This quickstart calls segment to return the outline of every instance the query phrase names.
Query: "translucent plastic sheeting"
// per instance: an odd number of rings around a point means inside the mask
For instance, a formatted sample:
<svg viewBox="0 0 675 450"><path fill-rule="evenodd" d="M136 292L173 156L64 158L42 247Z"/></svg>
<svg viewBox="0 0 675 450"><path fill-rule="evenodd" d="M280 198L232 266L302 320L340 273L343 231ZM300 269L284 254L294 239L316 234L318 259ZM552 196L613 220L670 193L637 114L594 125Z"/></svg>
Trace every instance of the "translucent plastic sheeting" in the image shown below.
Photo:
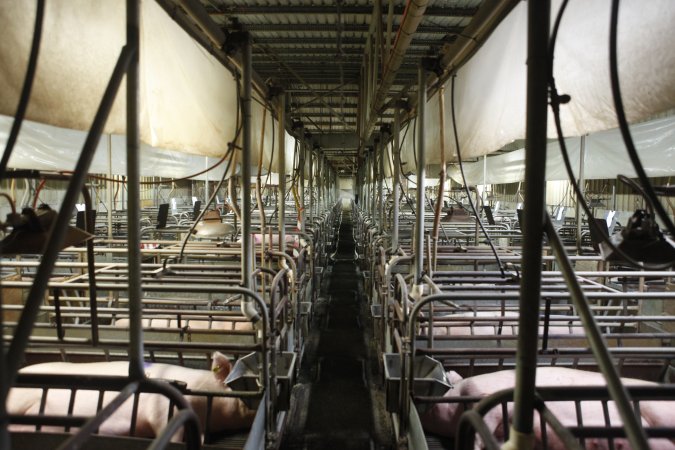
<svg viewBox="0 0 675 450"><path fill-rule="evenodd" d="M649 177L665 177L675 175L675 116L670 116L631 126L630 129L642 163ZM584 137L585 158L584 163L584 179L612 179L621 174L630 177L637 177L628 156L619 130L613 129L592 134ZM525 152L523 148L508 153L487 157L486 163L485 180L487 184L499 184L523 181L525 168ZM568 180L558 142L551 142L547 147L546 181ZM482 158L476 162L464 164L464 171L469 185L483 184L484 176L484 164ZM578 174L580 162L581 137L566 138L567 147L573 171ZM461 176L457 165L452 165L448 175L456 181L461 183Z"/></svg>
<svg viewBox="0 0 675 450"><path fill-rule="evenodd" d="M473 158L494 152L525 136L527 48L527 2L521 2L510 13L473 57L458 71L455 83L455 107L460 146L464 159ZM562 106L562 123L566 136L577 136L615 128L617 123L610 87L609 72L609 34L610 0L570 1L562 21L555 52L554 69L558 92L571 95L572 102ZM620 3L618 46L619 74L623 99L628 119L632 124L644 121L675 106L675 46L675 2L668 0L625 0ZM434 124L435 117L427 120L426 148L428 164L440 162L437 128ZM451 122L451 86L449 81L445 87L446 147L450 155L456 155ZM406 170L415 170L410 143L405 142L402 159L407 162ZM427 104L427 117L436 115L437 105L434 95ZM552 24L561 2L557 0L552 2ZM549 119L549 138L556 138L553 122Z"/></svg>
<svg viewBox="0 0 675 450"><path fill-rule="evenodd" d="M155 1L142 1L140 46L140 106L141 140L150 146L215 157L223 154L235 134L237 90L233 75L180 28ZM42 42L35 81L27 114L29 120L76 130L85 130L89 128L112 71L126 38L125 3L118 0L70 0L46 2ZM13 116L17 106L31 45L35 13L35 1L5 0L0 3L0 23L4 29L0 43L0 93L0 114ZM125 92L123 83L105 129L105 133L123 135L125 131ZM251 107L254 119L252 130L254 146L253 161L257 166L262 107L254 102ZM271 126L267 114L266 142L271 142Z"/></svg>
<svg viewBox="0 0 675 450"><path fill-rule="evenodd" d="M68 171L74 169L86 137L85 132L51 126L28 121L24 121L20 137L16 144L9 163L10 168L58 171ZM142 143L140 158L141 176L157 176L171 178L178 178L194 174L214 165L220 159L152 147ZM90 168L90 173L103 174L126 175L126 140L124 136L114 135L104 135L100 141ZM4 148L14 118L0 115L0 142ZM227 164L223 163L207 174L209 180L220 179ZM195 179L206 179L207 175L203 173Z"/></svg>

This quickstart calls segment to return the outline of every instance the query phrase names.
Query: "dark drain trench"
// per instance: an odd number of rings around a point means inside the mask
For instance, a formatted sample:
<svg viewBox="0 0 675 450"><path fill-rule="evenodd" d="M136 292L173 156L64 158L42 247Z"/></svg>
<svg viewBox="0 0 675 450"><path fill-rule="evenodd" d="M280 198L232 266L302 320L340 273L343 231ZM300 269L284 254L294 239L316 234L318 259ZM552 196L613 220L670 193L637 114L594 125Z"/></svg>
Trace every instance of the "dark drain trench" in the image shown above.
<svg viewBox="0 0 675 450"><path fill-rule="evenodd" d="M306 345L300 370L299 383L294 387L292 403L286 430L281 447L285 449L385 449L392 448L388 420L384 411L382 390L378 372L377 352L372 343L372 333L371 322L367 308L368 300L363 293L361 275L354 259L355 243L352 230L351 211L345 210L343 214L339 231L337 251L333 263L329 266L323 283L325 288L315 306L313 324Z"/></svg>

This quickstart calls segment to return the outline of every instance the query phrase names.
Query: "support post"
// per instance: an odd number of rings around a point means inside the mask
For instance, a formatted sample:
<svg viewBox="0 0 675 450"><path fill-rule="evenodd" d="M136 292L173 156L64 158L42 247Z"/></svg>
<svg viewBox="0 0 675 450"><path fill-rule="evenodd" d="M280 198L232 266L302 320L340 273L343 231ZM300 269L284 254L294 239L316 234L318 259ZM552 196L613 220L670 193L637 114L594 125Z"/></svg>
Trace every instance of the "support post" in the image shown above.
<svg viewBox="0 0 675 450"><path fill-rule="evenodd" d="M395 109L394 122L394 130L393 128L394 137L392 150L394 170L393 179L393 215L392 248L394 253L399 249L399 214L400 192L400 133L401 111L399 106L397 105Z"/></svg>
<svg viewBox="0 0 675 450"><path fill-rule="evenodd" d="M309 186L309 209L308 220L311 224L314 216L314 209L315 205L314 196L315 183L314 176L314 170L316 158L313 148L309 148L308 155L309 153L309 178L308 182Z"/></svg>
<svg viewBox="0 0 675 450"><path fill-rule="evenodd" d="M129 286L128 290L129 302L130 332L129 355L130 360L129 375L132 379L144 379L143 356L143 333L141 324L142 314L141 262L140 239L140 213L141 209L140 194L140 165L139 160L140 140L139 117L139 51L135 51L130 62L126 73L127 139L127 166L128 208L127 213L128 241L128 270ZM134 48L139 49L140 19L140 0L127 0L127 45Z"/></svg>
<svg viewBox="0 0 675 450"><path fill-rule="evenodd" d="M108 239L113 240L113 233L112 229L113 225L113 210L115 209L113 192L114 188L112 166L112 162L113 158L112 153L112 135L108 134L106 139L108 152L108 171L107 192L107 198L108 206L107 217Z"/></svg>
<svg viewBox="0 0 675 450"><path fill-rule="evenodd" d="M426 71L420 63L418 69L418 92L417 115L417 141L416 145L417 149L417 184L416 207L416 222L414 240L415 238L414 247L415 261L414 268L415 272L414 285L421 282L423 267L424 243L425 181L425 168L426 164L425 149L425 128L424 124L426 104Z"/></svg>
<svg viewBox="0 0 675 450"><path fill-rule="evenodd" d="M378 197L379 201L378 208L378 221L380 233L384 232L385 227L384 225L385 219L384 206L385 202L384 191L384 166L386 142L386 135L384 131L382 131L377 149L379 156L378 183Z"/></svg>
<svg viewBox="0 0 675 450"><path fill-rule="evenodd" d="M305 232L305 199L304 195L305 189L305 162L306 142L306 138L304 134L304 128L303 130L303 134L301 138L299 149L299 168L298 166L299 174L299 193L298 191L300 208L298 212L298 217L299 227L300 231Z"/></svg>
<svg viewBox="0 0 675 450"><path fill-rule="evenodd" d="M286 100L286 93L281 93L278 98L278 120L279 124L278 129L278 161L277 165L278 175L278 199L277 197L278 212L279 252L285 252L285 206L286 184L286 166L285 162L286 154L285 138Z"/></svg>
<svg viewBox="0 0 675 450"><path fill-rule="evenodd" d="M550 0L528 2L528 40L527 85L526 138L525 150L526 154L523 238L528 244L523 248L520 293L519 337L517 346L516 383L514 394L514 418L509 440L502 448L509 449L519 449L532 448L534 443L533 428L533 418L537 361L539 309L541 284L542 241L544 225L546 143L548 100L548 72L549 62L548 55Z"/></svg>
<svg viewBox="0 0 675 450"><path fill-rule="evenodd" d="M252 152L251 131L251 87L252 67L251 62L252 56L251 43L249 33L244 33L242 52L242 106L242 163L241 171L242 175L241 198L242 241L241 245L242 257L242 286L249 289L252 285L253 259L251 241L251 156Z"/></svg>
<svg viewBox="0 0 675 450"><path fill-rule="evenodd" d="M583 134L580 138L579 174L578 175L578 185L582 195L585 195L585 179L584 175L585 157L585 137ZM581 215L582 213L581 202L585 200L577 198L575 208L575 215L577 226L576 234L577 248L577 254L582 254L582 236L581 238L582 224Z"/></svg>

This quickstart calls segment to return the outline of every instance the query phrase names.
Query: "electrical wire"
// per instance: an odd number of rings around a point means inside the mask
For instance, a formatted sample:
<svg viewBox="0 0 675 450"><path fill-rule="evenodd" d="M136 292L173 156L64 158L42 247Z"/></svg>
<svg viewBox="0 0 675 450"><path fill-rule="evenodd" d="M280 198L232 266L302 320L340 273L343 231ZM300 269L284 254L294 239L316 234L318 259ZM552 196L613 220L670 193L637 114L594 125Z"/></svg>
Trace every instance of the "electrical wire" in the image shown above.
<svg viewBox="0 0 675 450"><path fill-rule="evenodd" d="M618 70L617 53L618 18L619 0L613 0L611 8L609 46L609 61L611 88L619 127L630 159L648 199L668 230L671 236L675 237L675 226L669 217L665 209L658 199L653 187L650 182L641 162L631 135L628 123L626 117L620 87Z"/></svg>
<svg viewBox="0 0 675 450"><path fill-rule="evenodd" d="M181 261L183 257L184 252L187 242L192 235L195 228L210 206L216 197L225 180L234 160L234 155L236 154L234 145L228 145L227 149L222 159L223 160L229 157L228 163L218 184L213 191L206 204L194 221L189 231L183 240L179 254L175 261ZM237 120L235 136L230 143L236 143L243 128L243 121L241 117L241 102L242 102L240 90L240 79L238 76L236 87L237 85L236 99L237 97L236 107L236 116ZM167 258L164 262L164 270L166 267L166 262L173 258Z"/></svg>
<svg viewBox="0 0 675 450"><path fill-rule="evenodd" d="M568 177L570 183L577 197L577 201L584 211L588 219L589 228L593 228L597 235L602 237L604 243L610 248L611 252L615 253L630 265L638 269L645 270L664 270L672 267L672 264L665 264L657 265L645 264L635 260L616 246L595 221L595 218L589 206L585 200L578 184L570 162L561 122L560 109L561 100L570 101L558 94L553 73L553 64L556 40L561 20L568 2L567 0L562 3L558 12L550 41L549 50L550 59L549 76L549 84L552 110L559 144L564 164Z"/></svg>
<svg viewBox="0 0 675 450"><path fill-rule="evenodd" d="M19 102L12 126L0 164L0 180L4 177L10 157L17 139L26 113L29 101L36 70L41 40L43 24L45 0L37 0L37 5L32 45L23 86Z"/></svg>
<svg viewBox="0 0 675 450"><path fill-rule="evenodd" d="M479 215L471 198L471 194L465 177L458 135L455 111L455 80L456 76L453 76L451 83L451 115L453 128L453 132L456 148L459 166L468 202L485 237L494 255L502 277L506 277L505 267L499 256L490 236L479 217Z"/></svg>

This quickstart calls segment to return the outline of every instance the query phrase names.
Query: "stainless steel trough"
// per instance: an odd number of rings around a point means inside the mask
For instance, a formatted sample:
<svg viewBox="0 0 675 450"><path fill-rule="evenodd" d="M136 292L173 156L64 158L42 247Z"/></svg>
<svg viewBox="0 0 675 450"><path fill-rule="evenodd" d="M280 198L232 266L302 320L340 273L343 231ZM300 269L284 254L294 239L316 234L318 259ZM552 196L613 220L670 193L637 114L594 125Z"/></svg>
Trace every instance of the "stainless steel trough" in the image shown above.
<svg viewBox="0 0 675 450"><path fill-rule="evenodd" d="M254 352L238 359L225 382L233 390L238 391L257 392L261 390L261 371L262 367L260 353ZM294 380L295 367L297 356L295 352L281 352L276 355L276 376L271 375L276 381L277 390L276 409L280 411L287 410L290 406L290 395ZM256 410L260 402L259 398L242 399L249 408Z"/></svg>
<svg viewBox="0 0 675 450"><path fill-rule="evenodd" d="M414 391L413 395L428 396L443 396L452 386L447 380L445 371L441 363L427 356L422 355L414 357L414 382L413 387ZM396 413L400 411L400 391L401 369L401 359L399 353L384 353L384 364L386 395L386 407L388 412ZM431 404L421 404L416 406L418 412L422 414L432 406Z"/></svg>

